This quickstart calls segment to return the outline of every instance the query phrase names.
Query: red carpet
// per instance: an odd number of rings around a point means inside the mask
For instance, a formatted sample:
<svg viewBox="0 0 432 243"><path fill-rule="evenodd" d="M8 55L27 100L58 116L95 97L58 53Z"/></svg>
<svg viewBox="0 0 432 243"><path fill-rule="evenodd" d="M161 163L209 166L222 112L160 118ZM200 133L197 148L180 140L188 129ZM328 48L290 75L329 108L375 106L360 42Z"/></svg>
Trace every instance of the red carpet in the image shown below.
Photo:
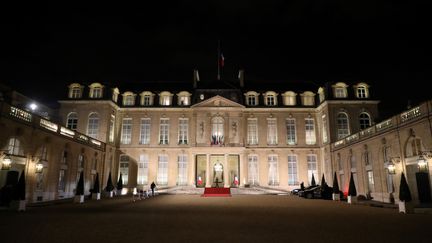
<svg viewBox="0 0 432 243"><path fill-rule="evenodd" d="M203 193L202 197L231 197L230 188L205 188L204 195Z"/></svg>

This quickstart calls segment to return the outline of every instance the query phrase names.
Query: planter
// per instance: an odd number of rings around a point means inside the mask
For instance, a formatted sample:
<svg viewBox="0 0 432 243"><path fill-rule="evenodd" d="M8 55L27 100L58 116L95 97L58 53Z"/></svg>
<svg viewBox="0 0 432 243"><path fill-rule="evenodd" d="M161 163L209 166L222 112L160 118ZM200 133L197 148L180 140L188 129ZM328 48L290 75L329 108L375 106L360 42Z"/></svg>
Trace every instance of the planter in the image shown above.
<svg viewBox="0 0 432 243"><path fill-rule="evenodd" d="M410 213L414 213L414 208L412 203L403 201L399 201L399 211L400 213L404 213L408 214Z"/></svg>
<svg viewBox="0 0 432 243"><path fill-rule="evenodd" d="M101 193L92 193L92 199L95 200L100 200L100 197Z"/></svg>
<svg viewBox="0 0 432 243"><path fill-rule="evenodd" d="M76 195L74 198L74 203L84 203L84 195Z"/></svg>
<svg viewBox="0 0 432 243"><path fill-rule="evenodd" d="M332 195L332 199L335 201L340 201L340 194L338 193L333 193Z"/></svg>
<svg viewBox="0 0 432 243"><path fill-rule="evenodd" d="M26 201L24 200L13 200L12 202L11 200L10 206L12 210L17 210L15 211L21 212L26 210Z"/></svg>
<svg viewBox="0 0 432 243"><path fill-rule="evenodd" d="M357 203L357 196L348 196L347 200L349 204Z"/></svg>

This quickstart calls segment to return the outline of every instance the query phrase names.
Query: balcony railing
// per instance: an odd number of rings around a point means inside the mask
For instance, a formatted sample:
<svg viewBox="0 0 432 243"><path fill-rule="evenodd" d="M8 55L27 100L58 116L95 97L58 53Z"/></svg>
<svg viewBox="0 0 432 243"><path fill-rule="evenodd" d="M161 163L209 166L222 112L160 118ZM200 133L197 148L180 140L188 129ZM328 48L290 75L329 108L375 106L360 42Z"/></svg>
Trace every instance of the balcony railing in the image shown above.
<svg viewBox="0 0 432 243"><path fill-rule="evenodd" d="M89 137L85 135L62 126L39 116L18 108L5 103L3 103L1 107L1 116L8 116L13 119L28 125L31 125L35 127L55 133L60 136L69 138L81 143L83 143L100 150L105 150L105 143L95 139Z"/></svg>

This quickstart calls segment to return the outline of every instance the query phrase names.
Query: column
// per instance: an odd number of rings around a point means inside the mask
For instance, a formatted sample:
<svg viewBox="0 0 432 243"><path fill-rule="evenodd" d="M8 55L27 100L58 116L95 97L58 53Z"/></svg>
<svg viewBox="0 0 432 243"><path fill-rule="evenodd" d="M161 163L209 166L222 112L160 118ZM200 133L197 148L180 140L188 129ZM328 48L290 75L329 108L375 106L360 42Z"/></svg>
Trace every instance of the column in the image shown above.
<svg viewBox="0 0 432 243"><path fill-rule="evenodd" d="M206 156L207 163L206 172L206 187L211 187L210 176L210 157L208 153Z"/></svg>
<svg viewBox="0 0 432 243"><path fill-rule="evenodd" d="M245 161L245 155L244 153L240 153L239 156L239 181L240 179L239 186L245 187L244 186L244 184L247 183L247 175L248 177L247 170L247 161Z"/></svg>
<svg viewBox="0 0 432 243"><path fill-rule="evenodd" d="M226 153L224 156L224 168L223 172L224 176L224 187L230 187L229 180L230 180L228 172L229 168L228 170L228 156Z"/></svg>

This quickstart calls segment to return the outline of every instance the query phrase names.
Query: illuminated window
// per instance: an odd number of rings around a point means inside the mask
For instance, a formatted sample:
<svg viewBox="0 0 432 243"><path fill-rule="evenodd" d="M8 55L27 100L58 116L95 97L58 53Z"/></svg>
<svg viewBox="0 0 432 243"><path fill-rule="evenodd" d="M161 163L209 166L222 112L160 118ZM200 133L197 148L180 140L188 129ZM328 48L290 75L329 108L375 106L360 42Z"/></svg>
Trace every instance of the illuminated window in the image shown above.
<svg viewBox="0 0 432 243"><path fill-rule="evenodd" d="M178 156L178 179L177 184L180 185L178 186L187 185L187 155L185 154L181 154L179 155Z"/></svg>
<svg viewBox="0 0 432 243"><path fill-rule="evenodd" d="M159 93L159 104L162 106L170 106L172 103L172 98L173 94L169 93L171 92L166 91Z"/></svg>
<svg viewBox="0 0 432 243"><path fill-rule="evenodd" d="M188 119L186 118L180 118L179 121L179 126L178 143L181 144L188 144Z"/></svg>
<svg viewBox="0 0 432 243"><path fill-rule="evenodd" d="M316 144L316 137L315 132L314 119L310 118L306 118L305 121L305 125L306 143L308 145L312 145Z"/></svg>
<svg viewBox="0 0 432 243"><path fill-rule="evenodd" d="M140 130L140 144L150 144L151 125L151 119L149 118L143 118L141 119Z"/></svg>
<svg viewBox="0 0 432 243"><path fill-rule="evenodd" d="M258 105L258 98L259 94L258 93L253 91L250 91L244 94L246 99L246 104L249 106L254 106Z"/></svg>
<svg viewBox="0 0 432 243"><path fill-rule="evenodd" d="M286 120L287 138L287 144L290 145L295 145L297 141L296 140L296 125L295 118L287 118Z"/></svg>
<svg viewBox="0 0 432 243"><path fill-rule="evenodd" d="M158 167L157 180L157 184L162 185L167 185L168 183L168 155L164 154L158 156Z"/></svg>
<svg viewBox="0 0 432 243"><path fill-rule="evenodd" d="M17 155L23 155L23 151L22 150L20 141L16 138L11 138L9 139L8 148L8 154Z"/></svg>
<svg viewBox="0 0 432 243"><path fill-rule="evenodd" d="M120 155L119 168L119 173L122 175L123 185L127 185L128 184L129 166L129 156L125 155Z"/></svg>
<svg viewBox="0 0 432 243"><path fill-rule="evenodd" d="M289 186L298 185L298 179L297 162L297 156L295 155L288 155L288 184Z"/></svg>
<svg viewBox="0 0 432 243"><path fill-rule="evenodd" d="M136 95L134 93L130 92L127 92L123 93L123 105L126 106L134 106L135 104L135 97Z"/></svg>
<svg viewBox="0 0 432 243"><path fill-rule="evenodd" d="M167 118L161 118L160 121L159 141L159 144L164 145L170 144L169 143L169 119Z"/></svg>
<svg viewBox="0 0 432 243"><path fill-rule="evenodd" d="M103 85L102 85L99 83L93 83L88 87L90 88L89 93L89 97L92 98L102 98L103 89Z"/></svg>
<svg viewBox="0 0 432 243"><path fill-rule="evenodd" d="M259 179L258 160L258 156L256 155L249 155L248 158L248 183L251 185L258 185L259 183Z"/></svg>
<svg viewBox="0 0 432 243"><path fill-rule="evenodd" d="M307 91L305 92L300 95L301 97L303 106L314 106L315 104L315 94L313 92Z"/></svg>
<svg viewBox="0 0 432 243"><path fill-rule="evenodd" d="M278 159L277 155L269 155L268 158L268 168L269 181L268 185L276 186L279 185L278 174Z"/></svg>
<svg viewBox="0 0 432 243"><path fill-rule="evenodd" d="M72 83L74 84L69 85L69 98L81 98L82 96L83 85L82 87L81 85L77 83Z"/></svg>
<svg viewBox="0 0 432 243"><path fill-rule="evenodd" d="M247 137L247 141L249 145L257 145L258 143L258 128L257 119L255 118L248 118L248 126Z"/></svg>
<svg viewBox="0 0 432 243"><path fill-rule="evenodd" d="M328 141L327 126L327 119L325 114L323 115L322 116L322 126L323 124L322 131L322 137L323 143L327 143Z"/></svg>
<svg viewBox="0 0 432 243"><path fill-rule="evenodd" d="M296 93L291 91L288 91L283 94L282 93L283 100L283 104L286 106L295 106L296 104L296 95L297 95Z"/></svg>
<svg viewBox="0 0 432 243"><path fill-rule="evenodd" d="M267 121L267 141L268 145L276 145L278 144L277 129L277 120L274 118L268 118Z"/></svg>
<svg viewBox="0 0 432 243"><path fill-rule="evenodd" d="M318 179L317 168L317 156L314 154L311 154L307 155L308 175L308 180L311 184L312 180L312 174L314 177L316 181Z"/></svg>
<svg viewBox="0 0 432 243"><path fill-rule="evenodd" d="M334 95L335 98L347 98L347 87L348 87L345 83L339 82L332 86L333 87Z"/></svg>
<svg viewBox="0 0 432 243"><path fill-rule="evenodd" d="M354 86L356 93L356 97L361 99L364 98L369 98L369 89L368 91L369 86L367 84L363 83L360 83Z"/></svg>
<svg viewBox="0 0 432 243"><path fill-rule="evenodd" d="M268 106L276 106L277 104L277 95L276 93L272 91L269 91L265 93L264 96L265 105Z"/></svg>
<svg viewBox="0 0 432 243"><path fill-rule="evenodd" d="M181 106L186 106L190 105L191 102L190 101L191 94L190 93L186 91L183 91L177 94L178 100L178 105Z"/></svg>
<svg viewBox="0 0 432 243"><path fill-rule="evenodd" d="M349 126L348 117L346 113L342 113L342 112L338 114L337 119L337 135L338 139L341 139L349 135L350 134L349 130Z"/></svg>
<svg viewBox="0 0 432 243"><path fill-rule="evenodd" d="M97 113L91 113L88 118L88 124L87 131L87 135L96 139L98 139L99 125L99 117Z"/></svg>
<svg viewBox="0 0 432 243"><path fill-rule="evenodd" d="M223 144L224 140L224 119L221 117L214 117L212 120L212 131L211 144L214 145L218 145Z"/></svg>
<svg viewBox="0 0 432 243"><path fill-rule="evenodd" d="M130 118L124 118L122 124L121 142L123 144L131 144L132 128L132 119Z"/></svg>
<svg viewBox="0 0 432 243"><path fill-rule="evenodd" d="M147 185L148 183L148 170L149 158L148 154L141 154L139 158L138 169L138 171L137 184L142 185Z"/></svg>
<svg viewBox="0 0 432 243"><path fill-rule="evenodd" d="M148 91L145 91L140 94L141 98L141 105L144 106L152 106L153 104L154 99L154 95L153 93Z"/></svg>

